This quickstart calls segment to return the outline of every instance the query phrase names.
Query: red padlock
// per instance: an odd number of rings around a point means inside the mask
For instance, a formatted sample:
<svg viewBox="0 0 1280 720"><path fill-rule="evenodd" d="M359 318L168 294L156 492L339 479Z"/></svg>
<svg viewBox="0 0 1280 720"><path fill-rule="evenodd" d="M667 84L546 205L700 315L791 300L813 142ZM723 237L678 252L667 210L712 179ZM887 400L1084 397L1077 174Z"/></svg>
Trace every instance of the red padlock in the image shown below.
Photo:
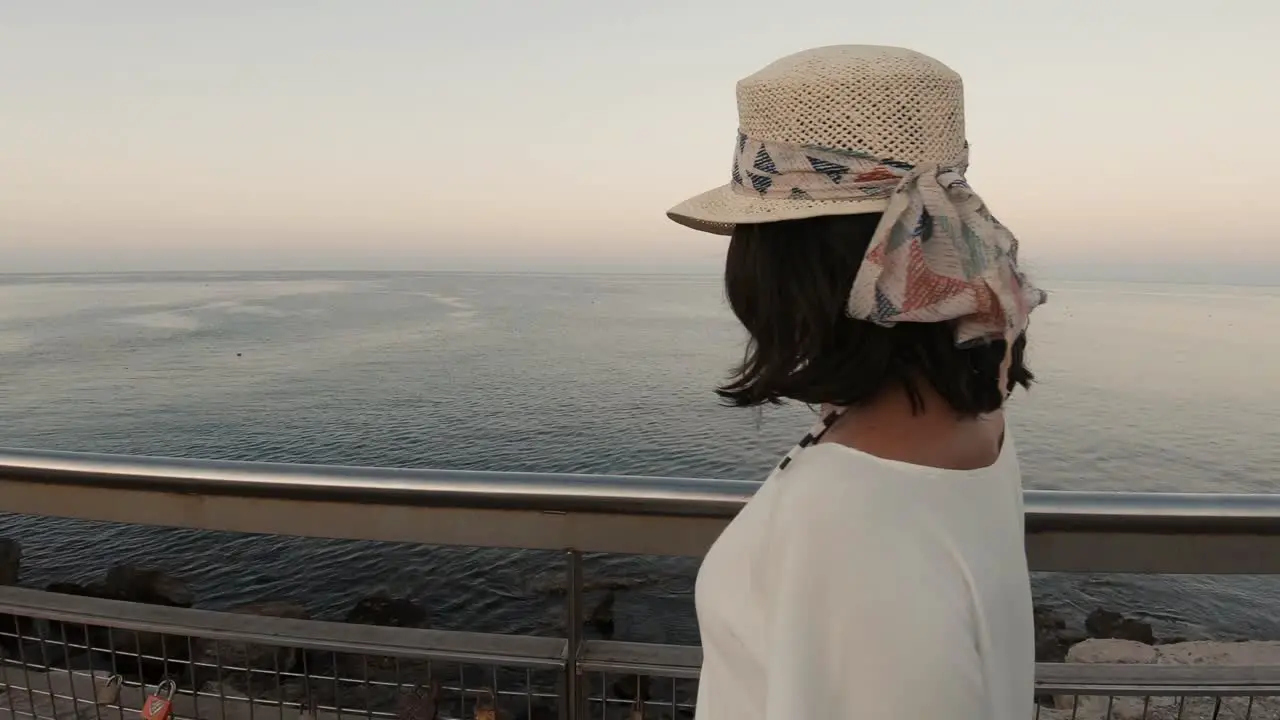
<svg viewBox="0 0 1280 720"><path fill-rule="evenodd" d="M172 709L172 699L176 689L176 684L170 680L165 680L159 684L155 693L148 696L143 705L140 713L142 720L168 720Z"/></svg>

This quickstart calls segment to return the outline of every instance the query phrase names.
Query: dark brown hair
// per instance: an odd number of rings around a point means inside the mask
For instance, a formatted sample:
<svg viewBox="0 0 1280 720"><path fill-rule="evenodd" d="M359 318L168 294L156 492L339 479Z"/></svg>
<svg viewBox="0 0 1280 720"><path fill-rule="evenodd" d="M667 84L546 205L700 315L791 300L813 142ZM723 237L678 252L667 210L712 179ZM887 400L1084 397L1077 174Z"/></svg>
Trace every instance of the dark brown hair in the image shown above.
<svg viewBox="0 0 1280 720"><path fill-rule="evenodd" d="M927 383L963 418L996 411L1004 402L998 387L999 368L1005 353L1004 340L963 348L957 347L952 323L901 323L889 328L848 317L846 307L852 284L881 215L873 214L825 217L736 226L727 255L725 282L728 304L750 335L743 362L716 392L731 405L743 407L794 400L809 404L861 405L893 387L905 391L917 413L925 409L919 383ZM1008 386L1029 386L1034 377L1024 364L1025 334L1014 343Z"/></svg>

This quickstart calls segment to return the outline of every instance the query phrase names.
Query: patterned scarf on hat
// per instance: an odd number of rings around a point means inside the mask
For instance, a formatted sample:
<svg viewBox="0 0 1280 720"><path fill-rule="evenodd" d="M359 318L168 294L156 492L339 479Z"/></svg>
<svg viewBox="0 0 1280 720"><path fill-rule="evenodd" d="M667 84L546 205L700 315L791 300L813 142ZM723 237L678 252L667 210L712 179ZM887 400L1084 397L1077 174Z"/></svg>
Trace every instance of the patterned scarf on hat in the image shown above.
<svg viewBox="0 0 1280 720"><path fill-rule="evenodd" d="M940 167L932 162L916 165L877 158L867 153L752 139L740 133L732 173L735 191L767 197L806 200L860 200L885 197L889 201L857 274L847 305L848 316L888 327L900 322L955 322L957 342L961 347L1001 338L1011 344L1027 327L1030 311L1047 300L1046 293L1030 284L1017 265L1018 241L989 211L964 178L968 157L967 149L954 167ZM1007 374L1008 351L1001 379Z"/></svg>

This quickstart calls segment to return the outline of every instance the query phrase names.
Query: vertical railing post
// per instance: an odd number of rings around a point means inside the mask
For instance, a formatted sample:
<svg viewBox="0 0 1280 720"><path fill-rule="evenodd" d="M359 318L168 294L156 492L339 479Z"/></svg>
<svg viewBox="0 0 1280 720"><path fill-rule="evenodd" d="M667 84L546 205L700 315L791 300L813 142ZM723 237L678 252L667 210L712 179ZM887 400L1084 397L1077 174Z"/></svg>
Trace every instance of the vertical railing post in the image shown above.
<svg viewBox="0 0 1280 720"><path fill-rule="evenodd" d="M566 553L566 619L567 655L565 668L566 712L567 720L584 720L586 716L584 709L586 702L584 683L578 668L579 653L581 648L583 623L582 618L582 601L583 585L581 552L575 549L569 549Z"/></svg>

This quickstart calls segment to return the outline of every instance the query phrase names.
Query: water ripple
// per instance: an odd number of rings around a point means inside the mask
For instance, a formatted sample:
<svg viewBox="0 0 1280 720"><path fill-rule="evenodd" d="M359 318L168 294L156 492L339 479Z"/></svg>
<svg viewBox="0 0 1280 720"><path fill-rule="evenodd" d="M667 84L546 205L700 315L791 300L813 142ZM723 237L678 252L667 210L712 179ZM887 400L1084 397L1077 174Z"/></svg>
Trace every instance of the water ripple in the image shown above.
<svg viewBox="0 0 1280 720"><path fill-rule="evenodd" d="M745 412L720 408L710 390L740 356L741 332L725 309L715 279L442 275L223 275L0 278L0 368L6 379L0 422L6 444L54 449L247 460L470 469L760 478L812 416L803 406ZM1268 327L1280 309L1275 292L1094 286L1059 288L1033 328L1031 360L1043 381L1030 396L1018 396L1011 413L1029 486L1048 488L1274 491L1280 459L1280 380L1260 357L1280 356L1280 340L1265 334L1233 335L1212 317L1231 317L1242 326ZM26 550L24 582L89 581L117 561L162 566L190 578L203 606L215 608L268 597L299 600L320 617L340 619L359 597L380 590L422 601L439 627L547 633L560 630L563 570L558 552L484 550L214 533L8 516L0 518L0 532L22 539ZM1042 576L1036 580L1040 600L1081 615L1098 604L1146 610L1161 628L1184 635L1243 634L1280 638L1280 623L1268 609L1279 580L1251 578L1216 579ZM689 600L696 562L685 558L588 557L591 603L614 588L620 637L688 643L697 637Z"/></svg>

